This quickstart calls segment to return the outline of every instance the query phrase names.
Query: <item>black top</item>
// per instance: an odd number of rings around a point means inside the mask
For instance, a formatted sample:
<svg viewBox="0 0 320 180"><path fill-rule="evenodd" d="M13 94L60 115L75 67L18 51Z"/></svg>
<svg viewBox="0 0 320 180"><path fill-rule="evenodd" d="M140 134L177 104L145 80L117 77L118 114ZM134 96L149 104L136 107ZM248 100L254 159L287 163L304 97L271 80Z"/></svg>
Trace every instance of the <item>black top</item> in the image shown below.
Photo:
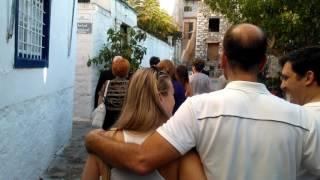
<svg viewBox="0 0 320 180"><path fill-rule="evenodd" d="M107 130L108 129L112 126L119 117L119 116L121 112L125 97L127 92L129 80L117 78L110 80L110 81L105 99L106 111L106 116L103 125L103 129ZM99 91L99 95L103 96L105 88L106 88L107 81L106 81L103 86L100 92Z"/></svg>
<svg viewBox="0 0 320 180"><path fill-rule="evenodd" d="M94 107L95 109L98 105L98 100L99 96L98 94L106 80L111 80L115 78L116 77L112 74L112 70L110 69L111 70L106 70L101 72L99 78L96 88L95 92Z"/></svg>

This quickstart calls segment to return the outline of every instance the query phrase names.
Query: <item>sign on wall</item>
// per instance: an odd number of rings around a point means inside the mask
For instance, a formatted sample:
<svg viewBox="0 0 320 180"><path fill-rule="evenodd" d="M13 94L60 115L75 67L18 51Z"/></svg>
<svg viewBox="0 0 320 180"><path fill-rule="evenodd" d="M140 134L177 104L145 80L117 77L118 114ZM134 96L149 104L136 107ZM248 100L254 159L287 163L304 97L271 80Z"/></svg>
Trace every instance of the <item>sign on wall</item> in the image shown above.
<svg viewBox="0 0 320 180"><path fill-rule="evenodd" d="M77 33L80 34L91 34L92 32L92 23L77 23Z"/></svg>
<svg viewBox="0 0 320 180"><path fill-rule="evenodd" d="M91 34L92 32L92 18L91 14L87 13L79 13L78 18L77 29L77 33L80 34Z"/></svg>

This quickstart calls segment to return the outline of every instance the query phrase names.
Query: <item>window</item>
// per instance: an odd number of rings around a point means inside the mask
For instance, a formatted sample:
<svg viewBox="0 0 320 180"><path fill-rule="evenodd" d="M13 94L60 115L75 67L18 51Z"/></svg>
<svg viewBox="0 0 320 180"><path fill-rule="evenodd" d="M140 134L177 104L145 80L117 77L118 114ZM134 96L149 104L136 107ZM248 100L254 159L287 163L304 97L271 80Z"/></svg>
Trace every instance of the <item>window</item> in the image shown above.
<svg viewBox="0 0 320 180"><path fill-rule="evenodd" d="M219 55L218 50L219 52L219 43L208 43L207 56L208 60L211 61L218 61Z"/></svg>
<svg viewBox="0 0 320 180"><path fill-rule="evenodd" d="M184 25L184 36L186 39L190 39L192 35L193 31L193 22L185 22Z"/></svg>
<svg viewBox="0 0 320 180"><path fill-rule="evenodd" d="M90 0L78 0L78 3L90 3Z"/></svg>
<svg viewBox="0 0 320 180"><path fill-rule="evenodd" d="M184 12L188 12L192 11L192 7L190 6L184 6Z"/></svg>
<svg viewBox="0 0 320 180"><path fill-rule="evenodd" d="M209 21L209 32L219 32L220 19L218 18L210 18Z"/></svg>
<svg viewBox="0 0 320 180"><path fill-rule="evenodd" d="M48 67L49 43L50 16L50 0L17 0L17 4L15 32L15 60L14 67L17 68L45 67Z"/></svg>

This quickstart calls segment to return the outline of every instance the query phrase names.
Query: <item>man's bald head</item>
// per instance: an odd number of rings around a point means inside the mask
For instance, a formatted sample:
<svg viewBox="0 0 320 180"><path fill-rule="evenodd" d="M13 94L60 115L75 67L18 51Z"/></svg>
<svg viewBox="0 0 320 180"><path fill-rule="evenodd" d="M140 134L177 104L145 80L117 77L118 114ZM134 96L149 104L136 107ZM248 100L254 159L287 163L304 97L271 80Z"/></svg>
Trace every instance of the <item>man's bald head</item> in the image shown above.
<svg viewBox="0 0 320 180"><path fill-rule="evenodd" d="M267 40L265 35L263 31L258 27L254 25L250 24L239 24L231 27L226 33L224 37L223 44L224 52L227 58L229 63L232 67L236 67L246 71L255 70L262 61L264 60L267 46Z"/></svg>

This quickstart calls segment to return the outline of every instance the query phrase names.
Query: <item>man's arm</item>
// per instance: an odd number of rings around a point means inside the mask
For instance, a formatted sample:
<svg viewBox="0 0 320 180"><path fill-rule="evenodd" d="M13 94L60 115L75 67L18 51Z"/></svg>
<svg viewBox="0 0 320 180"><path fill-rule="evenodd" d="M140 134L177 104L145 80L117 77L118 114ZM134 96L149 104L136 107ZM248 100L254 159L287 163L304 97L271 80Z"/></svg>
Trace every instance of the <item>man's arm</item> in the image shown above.
<svg viewBox="0 0 320 180"><path fill-rule="evenodd" d="M142 145L139 145L131 143L123 143L112 139L103 135L101 130L95 130L90 132L86 135L85 142L86 147L89 152L98 155L104 161L113 166L120 168L128 169L140 175L144 175L162 166L171 161L176 159L181 156L179 152L157 132L155 132L149 137L145 141Z"/></svg>

